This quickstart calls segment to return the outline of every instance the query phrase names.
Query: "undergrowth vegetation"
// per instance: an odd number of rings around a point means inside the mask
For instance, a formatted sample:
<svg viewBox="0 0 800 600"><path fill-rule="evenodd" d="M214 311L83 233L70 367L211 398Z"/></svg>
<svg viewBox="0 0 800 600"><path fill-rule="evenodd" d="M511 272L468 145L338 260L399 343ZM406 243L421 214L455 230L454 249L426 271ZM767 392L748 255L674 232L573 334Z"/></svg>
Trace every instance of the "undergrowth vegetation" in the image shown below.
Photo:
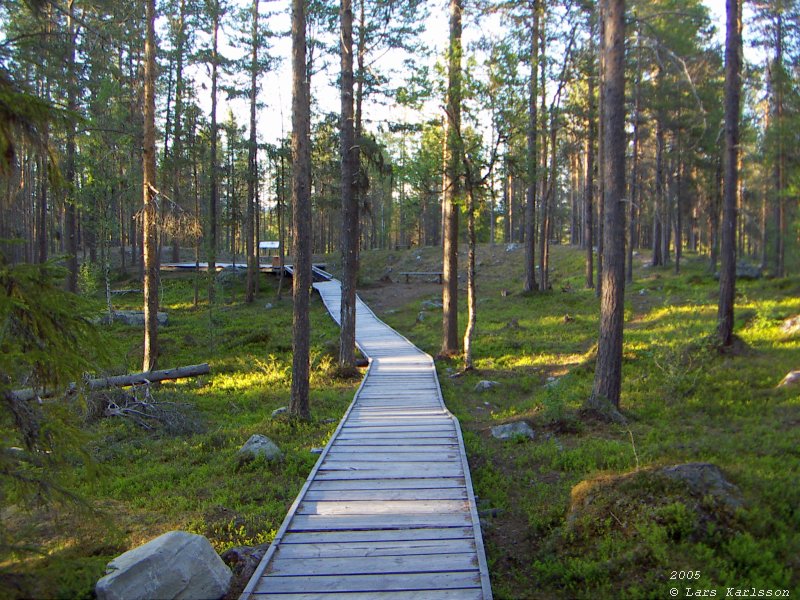
<svg viewBox="0 0 800 600"><path fill-rule="evenodd" d="M735 352L720 355L710 338L716 326L718 284L709 273L706 258L690 255L677 276L671 268L648 269L643 256L637 259L634 283L627 288L622 407L628 423L623 426L600 422L580 410L593 385L599 306L594 290L584 289L583 254L569 248L553 247L552 291L525 295L521 291L524 249L479 247L478 327L473 349L476 370L462 374L459 360L436 360L446 404L461 422L482 518L494 595L498 598L667 598L672 587L684 598L688 589L713 590L722 598L729 587L800 592L800 429L800 394L796 388L775 388L786 372L799 367L800 337L781 333L781 321L800 312L800 279L738 281L735 332L741 340ZM408 302L378 310L382 318L432 355L438 353L441 336L440 309L432 307L439 289L406 283L394 274L437 259L432 248L401 255L389 251L375 262L396 263L389 289L406 289ZM659 475L661 466L698 462L716 464L741 493L744 504L735 510ZM534 440L497 441L490 435L490 427L515 420L527 420L537 433ZM497 381L500 385L482 393L474 389L480 380ZM363 296L378 299L389 291L369 287ZM388 271L372 266L373 284ZM696 579L680 579L680 572L698 574Z"/></svg>
<svg viewBox="0 0 800 600"><path fill-rule="evenodd" d="M495 598L667 598L674 587L682 598L691 590L712 590L724 598L728 587L800 592L800 395L795 388L775 387L787 371L798 368L800 338L781 332L781 321L800 313L800 279L739 281L735 332L741 340L734 352L720 354L708 337L715 331L717 286L703 257L687 256L681 273L645 267L644 256L637 259L634 283L627 288L622 407L628 424L608 424L581 410L593 380L599 306L594 290L584 289L583 254L572 248L553 247L552 291L522 294L524 249L504 246L478 248L478 328L473 349L476 370L463 373L458 359L436 361L446 403L461 422L482 523ZM275 299L274 283L265 279L258 302L244 306L241 281L219 286L217 305L193 307L193 278L175 274L162 278L162 306L170 322L160 330L162 368L210 362L210 375L162 384L150 390L152 400L170 407L170 419L147 429L135 420L106 416L89 400L80 414L90 462L71 463L59 479L84 501L28 508L4 498L4 529L28 546L0 557L0 583L3 597L88 598L109 559L166 531L178 528L207 535L216 549L270 542L317 457L309 450L326 444L351 399L357 382L339 377L335 367L337 329L316 296L312 303L312 422L302 423L270 415L288 402L291 373L291 301ZM430 354L437 354L441 337L440 286L423 278L406 284L401 271L439 271L440 249L426 248L403 251L367 251L362 255L361 294L379 316ZM737 489L736 504L664 476L664 467L684 463L713 463ZM108 325L102 342L114 373L138 371L142 344L140 328ZM236 451L253 432L268 435L285 453L282 462L237 462ZM535 431L534 439L495 440L490 427L517 420L527 420ZM116 308L139 309L140 296L114 297ZM481 379L500 383L488 391L475 390Z"/></svg>
<svg viewBox="0 0 800 600"><path fill-rule="evenodd" d="M72 598L92 598L94 585L112 558L169 530L180 529L206 535L218 552L236 546L270 542L316 460L311 448L325 446L351 400L357 381L338 378L335 368L337 329L317 297L312 303L312 421L307 423L271 416L274 410L288 404L291 375L291 299L276 300L273 279L262 279L260 298L252 305L244 305L241 281L220 287L213 311L203 302L194 309L192 278L175 274L163 276L161 310L168 313L169 325L160 328L160 368L209 362L211 374L153 386L148 401L169 409L170 420L149 420L147 429L135 419L105 417L95 405L111 395L129 395L131 389L106 392L88 399L80 411L90 462L68 467L59 481L76 494L79 502L24 508L5 497L2 520L9 534L17 540L16 551L6 550L0 560L0 597ZM141 364L142 328L115 324L106 328L101 341L110 357L109 373L137 372ZM262 460L239 464L236 451L255 432L270 437L285 453L282 461L270 464ZM115 309L141 309L141 296L129 294L114 298ZM120 288L136 287L134 282L120 282Z"/></svg>

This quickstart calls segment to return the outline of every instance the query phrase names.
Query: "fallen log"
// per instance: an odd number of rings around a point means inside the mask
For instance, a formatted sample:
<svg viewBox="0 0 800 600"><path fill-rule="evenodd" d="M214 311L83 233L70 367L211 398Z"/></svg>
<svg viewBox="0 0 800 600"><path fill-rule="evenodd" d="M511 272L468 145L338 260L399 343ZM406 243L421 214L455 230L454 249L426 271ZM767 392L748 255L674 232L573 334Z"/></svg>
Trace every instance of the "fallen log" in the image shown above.
<svg viewBox="0 0 800 600"><path fill-rule="evenodd" d="M82 383L82 387L88 391L92 391L114 387L124 387L156 382L166 380L171 380L208 374L211 370L207 362L202 364L185 366L162 370L126 375L113 376L86 380ZM11 392L12 397L19 401L29 401L38 398L52 397L58 393L54 390L36 391L29 388ZM67 394L76 392L79 386L73 382L68 387Z"/></svg>

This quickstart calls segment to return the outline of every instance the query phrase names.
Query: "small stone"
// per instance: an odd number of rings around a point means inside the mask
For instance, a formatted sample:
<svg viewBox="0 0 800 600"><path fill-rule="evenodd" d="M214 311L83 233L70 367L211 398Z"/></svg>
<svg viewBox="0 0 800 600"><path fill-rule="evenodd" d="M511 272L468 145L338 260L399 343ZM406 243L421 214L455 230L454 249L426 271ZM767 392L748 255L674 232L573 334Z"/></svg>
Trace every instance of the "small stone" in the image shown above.
<svg viewBox="0 0 800 600"><path fill-rule="evenodd" d="M338 422L338 420L334 418L328 418L321 421L322 424L329 424Z"/></svg>
<svg viewBox="0 0 800 600"><path fill-rule="evenodd" d="M644 288L640 290L639 293L640 296L644 296L647 295L647 290Z"/></svg>
<svg viewBox="0 0 800 600"><path fill-rule="evenodd" d="M519 245L515 243L510 243L506 245L506 252L512 252L518 249Z"/></svg>
<svg viewBox="0 0 800 600"><path fill-rule="evenodd" d="M793 317L785 319L782 323L780 327L781 332L788 335L795 335L800 333L800 315L798 315Z"/></svg>
<svg viewBox="0 0 800 600"><path fill-rule="evenodd" d="M800 384L800 370L795 370L789 372L783 379L779 384L778 387L783 387L792 386Z"/></svg>
<svg viewBox="0 0 800 600"><path fill-rule="evenodd" d="M481 392L489 390L500 385L500 382L485 380L481 380L475 385L474 391Z"/></svg>
<svg viewBox="0 0 800 600"><path fill-rule="evenodd" d="M420 323L424 321L426 317L426 313L424 311L420 311L417 316L416 321L416 323Z"/></svg>
<svg viewBox="0 0 800 600"><path fill-rule="evenodd" d="M285 406L274 410L271 414L272 418L274 418L284 414L288 413L288 408L289 407Z"/></svg>
<svg viewBox="0 0 800 600"><path fill-rule="evenodd" d="M268 462L282 458L282 452L268 437L258 434L253 434L247 441L238 452L239 458L244 461L252 460L262 455Z"/></svg>
<svg viewBox="0 0 800 600"><path fill-rule="evenodd" d="M311 448L310 453L315 454L321 454L323 452L324 448L318 447L313 447L315 448Z"/></svg>
<svg viewBox="0 0 800 600"><path fill-rule="evenodd" d="M274 307L272 303L267 303L264 308L267 310L272 309Z"/></svg>
<svg viewBox="0 0 800 600"><path fill-rule="evenodd" d="M432 300L426 300L421 303L421 308L424 310L428 310L442 308L443 306L442 301Z"/></svg>
<svg viewBox="0 0 800 600"><path fill-rule="evenodd" d="M491 428L491 432L493 437L500 440L507 440L519 437L530 439L534 439L535 433L525 420L516 422L499 425Z"/></svg>
<svg viewBox="0 0 800 600"><path fill-rule="evenodd" d="M550 389L555 388L560 383L560 379L555 377L548 377L545 384L544 385L545 388Z"/></svg>

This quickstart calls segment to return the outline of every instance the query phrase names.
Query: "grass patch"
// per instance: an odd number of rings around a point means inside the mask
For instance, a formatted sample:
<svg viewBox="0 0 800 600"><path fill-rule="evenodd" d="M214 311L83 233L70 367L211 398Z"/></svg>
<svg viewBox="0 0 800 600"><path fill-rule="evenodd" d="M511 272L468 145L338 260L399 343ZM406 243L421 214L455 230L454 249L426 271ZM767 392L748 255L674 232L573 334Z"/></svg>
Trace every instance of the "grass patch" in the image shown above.
<svg viewBox="0 0 800 600"><path fill-rule="evenodd" d="M95 417L84 424L88 451L93 458L92 469L77 468L69 474L68 486L87 502L85 507L52 507L29 514L16 513L13 507L5 508L3 518L11 533L34 548L35 552L5 551L0 559L0 588L3 597L92 598L94 582L103 574L106 563L114 557L169 530L178 529L204 534L219 553L233 546L270 542L318 457L309 450L326 444L353 396L357 380L338 375L330 343L338 338L338 329L317 297L312 302L312 421L307 423L271 417L272 410L288 404L291 380L291 301L277 301L272 280L264 278L259 299L249 306L242 303L243 293L240 283L218 291L218 302L211 311L204 303L194 308L192 276L166 275L162 281L162 307L169 315L169 325L160 329L161 367L209 362L210 375L161 384L152 390L153 400L179 407L184 429L157 427L146 429L127 419ZM109 326L105 340L113 357L112 372L138 371L141 363L141 332L137 327ZM285 452L283 461L273 464L258 460L239 467L236 452L254 432L268 436ZM140 299L127 295L115 300L118 309L135 309Z"/></svg>
<svg viewBox="0 0 800 600"><path fill-rule="evenodd" d="M781 320L800 313L800 279L742 281L737 284L736 329L744 350L720 355L709 341L716 327L718 283L709 274L705 258L689 254L682 263L682 273L636 265L634 283L626 289L622 409L630 423L625 427L598 422L580 410L592 387L600 306L593 290L584 289L583 253L568 247L552 247L552 292L522 294L524 250L483 246L478 248L478 326L473 349L476 370L452 379L461 366L458 358L436 361L446 403L461 421L481 513L494 594L498 598L667 598L673 586L684 592L685 582L669 580L672 570L697 570L702 575L690 587L715 590L723 598L727 586L790 590L792 597L800 593L800 486L796 485L800 464L800 398L796 390L775 388L786 372L797 367L800 339L780 332ZM422 300L436 299L438 289L424 290L404 304L379 307L383 297L403 294L404 283L381 284L376 276L386 271L369 264L364 272L377 274L364 296L376 297L378 315L429 353L437 354L441 338L440 309L425 308L426 318L418 319ZM687 462L710 462L718 465L743 494L745 506L735 514L708 505L680 486L655 476L657 467ZM493 424L526 419L536 430L535 440L499 442L489 435ZM408 265L419 252L435 271L442 260L433 248L394 254L396 264ZM577 517L572 494L577 485L594 488L594 499ZM501 386L480 393L474 389L480 379L499 381ZM466 294L460 295L460 324L466 323Z"/></svg>

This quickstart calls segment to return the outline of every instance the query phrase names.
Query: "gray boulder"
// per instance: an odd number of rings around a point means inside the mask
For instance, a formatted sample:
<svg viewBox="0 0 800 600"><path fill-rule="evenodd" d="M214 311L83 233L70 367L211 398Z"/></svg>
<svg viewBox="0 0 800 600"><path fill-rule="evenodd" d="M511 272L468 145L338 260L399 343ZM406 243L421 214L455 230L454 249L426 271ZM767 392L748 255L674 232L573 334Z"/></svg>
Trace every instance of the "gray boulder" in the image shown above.
<svg viewBox="0 0 800 600"><path fill-rule="evenodd" d="M268 461L279 460L282 456L282 452L268 437L258 434L253 434L247 441L238 452L239 458L244 461L252 460L262 455Z"/></svg>
<svg viewBox="0 0 800 600"><path fill-rule="evenodd" d="M481 392L489 390L500 385L500 382L485 380L481 380L475 385L474 391Z"/></svg>
<svg viewBox="0 0 800 600"><path fill-rule="evenodd" d="M155 598L170 599L222 599L229 591L233 575L204 536L173 530L112 560L107 566L106 575L97 582L95 589L98 600L147 600Z"/></svg>
<svg viewBox="0 0 800 600"><path fill-rule="evenodd" d="M144 312L133 310L122 310L120 311L114 311L110 316L107 314L101 319L104 324L112 322L119 322L129 326L144 327ZM157 312L157 321L159 326L164 326L168 325L168 317L166 312Z"/></svg>
<svg viewBox="0 0 800 600"><path fill-rule="evenodd" d="M284 406L274 410L271 414L272 418L274 418L284 414L288 413L288 407Z"/></svg>
<svg viewBox="0 0 800 600"><path fill-rule="evenodd" d="M736 278L744 280L753 280L760 279L763 275L762 269L758 266L745 263L738 263L736 266ZM718 280L720 276L719 272L716 272L713 277Z"/></svg>
<svg viewBox="0 0 800 600"><path fill-rule="evenodd" d="M529 439L534 439L535 433L529 425L524 421L519 421L517 422L509 423L493 427L491 429L492 436L497 439L504 440L512 439L518 437L523 437Z"/></svg>
<svg viewBox="0 0 800 600"><path fill-rule="evenodd" d="M800 370L795 370L789 372L783 379L779 384L778 387L782 387L800 385Z"/></svg>
<svg viewBox="0 0 800 600"><path fill-rule="evenodd" d="M738 488L727 480L717 466L710 463L686 463L677 465L665 467L660 470L663 475L671 479L684 482L693 493L702 497L710 495L731 509L736 509L744 505Z"/></svg>
<svg viewBox="0 0 800 600"><path fill-rule="evenodd" d="M443 305L441 301L433 300L426 300L421 303L421 308L424 310L428 310L442 308Z"/></svg>

